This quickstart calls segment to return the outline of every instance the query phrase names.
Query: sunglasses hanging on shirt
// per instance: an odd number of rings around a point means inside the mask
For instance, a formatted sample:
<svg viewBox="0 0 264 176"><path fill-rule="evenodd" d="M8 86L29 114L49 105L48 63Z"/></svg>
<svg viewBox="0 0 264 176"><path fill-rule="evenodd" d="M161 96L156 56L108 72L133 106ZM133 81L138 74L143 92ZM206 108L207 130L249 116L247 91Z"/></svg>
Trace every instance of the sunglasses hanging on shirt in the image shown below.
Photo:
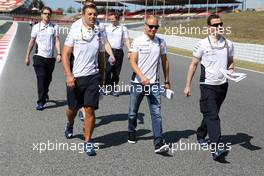
<svg viewBox="0 0 264 176"><path fill-rule="evenodd" d="M95 36L98 34L98 29L94 28L96 29L89 28L91 29L85 28L87 27L83 26L81 28L81 36L83 41L85 41L90 42L94 37Z"/></svg>

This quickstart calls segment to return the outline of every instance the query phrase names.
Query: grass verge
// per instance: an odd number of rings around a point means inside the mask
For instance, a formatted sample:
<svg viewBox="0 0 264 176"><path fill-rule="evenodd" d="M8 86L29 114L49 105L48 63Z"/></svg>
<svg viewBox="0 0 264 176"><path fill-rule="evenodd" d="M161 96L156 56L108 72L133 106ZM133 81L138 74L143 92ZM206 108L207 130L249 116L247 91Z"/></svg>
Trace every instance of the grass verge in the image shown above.
<svg viewBox="0 0 264 176"><path fill-rule="evenodd" d="M231 34L224 36L234 42L246 43L259 44L264 44L264 33L263 31L264 27L264 23L259 20L264 18L264 12L245 12L241 13L230 13L222 14L221 17L224 24L224 28L230 28ZM164 27L159 28L159 33L163 34L172 35L165 29L170 29L170 32L175 31L173 32L180 36L192 37L199 38L203 38L207 37L207 34L203 34L202 30L195 30L195 28L200 29L206 28L207 26L206 22L206 18L194 19L196 20L184 21L180 22L179 20L167 21L164 22ZM185 32L182 30L184 34L181 35L180 30L181 26L188 28L190 32ZM172 30L176 28L178 30Z"/></svg>
<svg viewBox="0 0 264 176"><path fill-rule="evenodd" d="M0 36L4 35L8 30L11 26L12 24L12 22L8 22L4 23L4 24L0 26Z"/></svg>
<svg viewBox="0 0 264 176"><path fill-rule="evenodd" d="M248 69L262 72L264 73L264 64L260 64L247 61L239 60L240 59L235 59L235 65L239 67ZM173 53L184 56L188 57L192 57L192 52L188 50L177 48L172 47L168 47L168 51L172 53Z"/></svg>

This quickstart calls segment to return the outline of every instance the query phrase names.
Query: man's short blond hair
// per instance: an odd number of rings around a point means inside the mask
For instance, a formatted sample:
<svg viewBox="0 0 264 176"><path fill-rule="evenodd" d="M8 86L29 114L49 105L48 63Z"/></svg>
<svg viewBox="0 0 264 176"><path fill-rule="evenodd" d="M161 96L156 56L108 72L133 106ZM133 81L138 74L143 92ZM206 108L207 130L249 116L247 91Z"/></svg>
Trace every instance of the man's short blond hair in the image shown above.
<svg viewBox="0 0 264 176"><path fill-rule="evenodd" d="M158 17L154 15L150 15L146 17L145 23L146 23L150 20L153 19L157 20L158 23L159 21L159 17Z"/></svg>
<svg viewBox="0 0 264 176"><path fill-rule="evenodd" d="M94 4L95 6L95 4L94 0L86 0L84 4L82 5L87 5Z"/></svg>

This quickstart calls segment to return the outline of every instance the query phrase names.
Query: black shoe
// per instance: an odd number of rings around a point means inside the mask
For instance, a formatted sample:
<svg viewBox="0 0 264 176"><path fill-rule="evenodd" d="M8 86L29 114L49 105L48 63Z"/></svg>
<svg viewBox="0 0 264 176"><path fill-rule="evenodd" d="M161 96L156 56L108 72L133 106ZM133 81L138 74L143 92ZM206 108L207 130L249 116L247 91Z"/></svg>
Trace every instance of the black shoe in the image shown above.
<svg viewBox="0 0 264 176"><path fill-rule="evenodd" d="M155 145L155 153L159 154L163 154L168 152L169 150L169 145L168 145L162 141L159 142L159 143Z"/></svg>
<svg viewBox="0 0 264 176"><path fill-rule="evenodd" d="M201 147L205 147L209 145L208 144L206 140L202 138L198 139L197 138L197 142Z"/></svg>
<svg viewBox="0 0 264 176"><path fill-rule="evenodd" d="M68 125L66 125L64 133L66 138L68 139L72 138L73 134L73 125L68 123L66 124Z"/></svg>
<svg viewBox="0 0 264 176"><path fill-rule="evenodd" d="M227 155L228 151L224 149L217 149L216 151L212 153L213 159L213 160L217 161L218 160L222 157L225 157Z"/></svg>
<svg viewBox="0 0 264 176"><path fill-rule="evenodd" d="M95 144L91 143L84 142L84 152L89 156L96 156L96 152L94 146L94 145Z"/></svg>
<svg viewBox="0 0 264 176"><path fill-rule="evenodd" d="M128 132L128 143L135 144L137 142L136 139L136 132Z"/></svg>
<svg viewBox="0 0 264 176"><path fill-rule="evenodd" d="M112 94L112 96L119 97L119 92L115 91L113 91Z"/></svg>
<svg viewBox="0 0 264 176"><path fill-rule="evenodd" d="M36 110L41 111L43 111L45 109L43 104L42 103L38 103L36 107Z"/></svg>

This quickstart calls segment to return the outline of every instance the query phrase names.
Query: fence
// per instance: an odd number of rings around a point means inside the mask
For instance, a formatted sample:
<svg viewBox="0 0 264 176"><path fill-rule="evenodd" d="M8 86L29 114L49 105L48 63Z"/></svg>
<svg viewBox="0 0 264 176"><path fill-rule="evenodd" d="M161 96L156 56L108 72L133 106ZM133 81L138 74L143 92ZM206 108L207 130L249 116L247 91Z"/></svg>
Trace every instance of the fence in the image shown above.
<svg viewBox="0 0 264 176"><path fill-rule="evenodd" d="M253 62L257 63L264 64L264 45L248 44L242 43L238 43L234 42L235 53L234 58L236 59ZM184 49L192 51L195 45L200 39L187 37L176 36L172 36L161 34L157 34L166 41L167 45L172 47ZM142 35L142 31L137 31L129 30L130 36L132 38L134 38L140 35Z"/></svg>

